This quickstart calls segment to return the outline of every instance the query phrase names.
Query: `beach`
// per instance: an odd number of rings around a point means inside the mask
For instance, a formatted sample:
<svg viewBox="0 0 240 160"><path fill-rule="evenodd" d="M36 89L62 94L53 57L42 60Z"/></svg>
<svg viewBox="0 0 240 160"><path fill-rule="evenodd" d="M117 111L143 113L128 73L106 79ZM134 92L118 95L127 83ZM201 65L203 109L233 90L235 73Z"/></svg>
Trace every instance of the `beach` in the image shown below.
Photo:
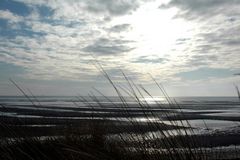
<svg viewBox="0 0 240 160"><path fill-rule="evenodd" d="M107 101L102 97L97 97L103 101L97 102L88 100L88 103L80 101L73 97L41 97L33 98L31 103L24 97L1 97L0 117L1 121L1 140L6 139L28 137L36 137L43 140L51 137L56 139L68 135L88 136L94 127L107 137L116 141L120 141L119 135L128 140L131 135L143 137L149 144L154 143L156 139L166 138L173 139L180 139L185 143L179 144L183 149L188 144L189 136L193 136L196 142L195 147L201 147L208 148L212 147L225 148L238 148L240 144L240 103L236 97L189 97L175 98L179 105L170 105L163 100L158 102L152 101L148 101L149 106L141 107L128 97L128 106L123 107L121 102L118 98L113 97L111 102ZM130 138L131 142L126 143L130 147L136 147L134 140L140 140L135 138ZM162 135L165 132L166 137ZM159 126L161 129L159 132Z"/></svg>

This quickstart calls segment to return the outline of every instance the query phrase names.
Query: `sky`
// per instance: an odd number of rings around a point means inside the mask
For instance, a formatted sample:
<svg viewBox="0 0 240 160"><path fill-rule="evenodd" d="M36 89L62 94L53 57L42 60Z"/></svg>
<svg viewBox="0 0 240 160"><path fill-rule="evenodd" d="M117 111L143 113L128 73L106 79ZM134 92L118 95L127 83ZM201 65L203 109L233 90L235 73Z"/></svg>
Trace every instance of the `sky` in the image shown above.
<svg viewBox="0 0 240 160"><path fill-rule="evenodd" d="M151 77L164 86L170 96L237 96L233 84L240 85L240 0L234 0L67 0L0 0L0 95L21 95L20 91L9 81L10 77L25 90L30 90L35 95L87 95L95 87L106 95L114 95L114 90L102 74L98 66L99 63L117 85L127 85L121 73L124 72L134 83L144 85L153 95L157 96L161 93L154 83Z"/></svg>

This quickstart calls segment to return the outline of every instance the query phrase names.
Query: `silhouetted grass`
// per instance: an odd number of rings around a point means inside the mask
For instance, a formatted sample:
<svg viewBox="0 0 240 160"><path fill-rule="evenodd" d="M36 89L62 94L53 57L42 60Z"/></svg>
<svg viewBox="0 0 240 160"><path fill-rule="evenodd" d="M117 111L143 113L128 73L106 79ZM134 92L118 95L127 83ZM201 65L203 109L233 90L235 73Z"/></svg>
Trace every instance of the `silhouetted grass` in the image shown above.
<svg viewBox="0 0 240 160"><path fill-rule="evenodd" d="M80 114L74 113L67 116L72 117L88 117L88 119L82 120L72 120L50 119L43 118L40 120L34 120L30 118L7 117L1 116L0 125L1 132L0 147L0 159L16 160L20 159L25 160L76 160L80 159L87 160L147 160L172 160L185 159L194 160L217 159L230 159L239 158L239 154L237 149L230 152L225 152L217 148L217 141L224 147L224 141L228 141L232 139L228 137L223 138L214 134L206 135L196 135L194 128L188 122L186 114L181 110L181 106L173 99L170 98L164 88L153 79L160 91L168 102L164 104L159 101L155 101L154 109L161 109L163 112L156 112L152 109L152 105L144 99L147 96L154 100L154 98L148 90L141 85L136 84L123 73L127 86L120 86L112 81L110 77L103 68L99 64L99 67L102 73L112 86L122 103L116 103L96 89L94 93L90 93L87 99L78 95L77 99L86 104L92 113L85 114ZM64 117L64 116L54 112L45 112L40 110L41 104L33 94L30 96L19 86L12 79L11 81L26 97L31 102L34 107L39 107L39 109L31 112L30 115L54 116L58 115ZM97 111L104 111L108 107L96 96L99 95L109 102L111 106L117 108L117 112L110 109L107 115ZM37 124L51 124L58 125L47 130L43 127L39 127L37 131L32 127L26 125ZM136 108L138 108L138 114L129 109L132 105L126 100L126 95L133 100ZM178 112L170 112L163 110L167 108L177 108ZM7 110L9 109L2 104L2 110ZM231 138L235 140L240 140L237 136ZM18 110L24 113L27 110ZM139 118L145 119L141 122ZM165 124L167 119L169 125ZM177 124L175 120L180 120ZM76 107L79 107L75 101ZM96 102L94 105L90 102ZM121 120L125 117L125 121Z"/></svg>

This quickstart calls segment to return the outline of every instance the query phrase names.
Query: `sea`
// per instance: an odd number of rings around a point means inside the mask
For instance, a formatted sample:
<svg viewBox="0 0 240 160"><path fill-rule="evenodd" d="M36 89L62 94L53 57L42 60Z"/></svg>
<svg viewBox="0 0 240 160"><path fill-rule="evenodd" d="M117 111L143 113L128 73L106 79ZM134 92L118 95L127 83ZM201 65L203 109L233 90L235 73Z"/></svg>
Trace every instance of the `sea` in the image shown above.
<svg viewBox="0 0 240 160"><path fill-rule="evenodd" d="M97 114L96 118L103 118L115 119L107 113L120 113L123 102L119 97L85 97L63 96L39 96L35 97L15 96L0 96L0 116L8 117L29 118L42 118L75 119L83 119L92 118L92 113ZM188 120L191 125L202 130L223 130L237 132L240 124L240 101L238 97L172 97L169 99L162 97L145 97L137 101L128 97L124 97L124 102L129 105L124 107L135 114L142 111L138 104L140 100L143 104L147 103L149 107L143 109L150 110L157 113L161 112L163 110L170 110L174 112L182 112L188 115ZM144 121L146 117L139 115L141 116L135 116L136 120ZM167 105L169 102L176 103L178 107L172 107ZM122 117L118 117L123 120L127 120L126 117Z"/></svg>

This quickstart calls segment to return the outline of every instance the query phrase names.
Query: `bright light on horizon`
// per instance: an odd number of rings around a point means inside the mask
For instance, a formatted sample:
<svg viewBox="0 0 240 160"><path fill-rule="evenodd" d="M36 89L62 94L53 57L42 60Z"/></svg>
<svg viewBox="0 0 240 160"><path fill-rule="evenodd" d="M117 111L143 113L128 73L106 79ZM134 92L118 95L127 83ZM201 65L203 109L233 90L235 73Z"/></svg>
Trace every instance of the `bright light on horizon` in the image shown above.
<svg viewBox="0 0 240 160"><path fill-rule="evenodd" d="M143 98L140 98L140 101L144 102L142 103L147 102L149 104L154 104L161 103L159 104L163 103L167 103L167 101L165 97L159 96L155 96L151 97L147 96Z"/></svg>

